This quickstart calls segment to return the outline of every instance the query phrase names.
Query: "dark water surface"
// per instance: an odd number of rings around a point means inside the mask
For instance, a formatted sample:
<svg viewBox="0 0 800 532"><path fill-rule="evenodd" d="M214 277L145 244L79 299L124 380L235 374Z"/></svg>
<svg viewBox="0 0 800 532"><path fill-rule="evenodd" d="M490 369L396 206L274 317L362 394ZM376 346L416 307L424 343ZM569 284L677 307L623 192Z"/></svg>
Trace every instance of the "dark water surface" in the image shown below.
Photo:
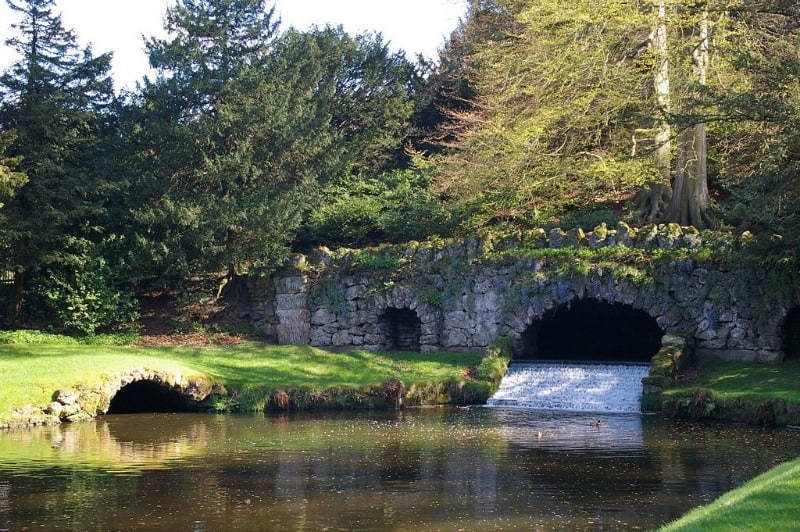
<svg viewBox="0 0 800 532"><path fill-rule="evenodd" d="M259 416L184 414L139 414L102 417L92 423L0 432L0 530L328 530L648 529L673 519L783 461L800 455L800 432L728 426L705 426L631 415L594 415L484 408L429 408L390 413Z"/></svg>

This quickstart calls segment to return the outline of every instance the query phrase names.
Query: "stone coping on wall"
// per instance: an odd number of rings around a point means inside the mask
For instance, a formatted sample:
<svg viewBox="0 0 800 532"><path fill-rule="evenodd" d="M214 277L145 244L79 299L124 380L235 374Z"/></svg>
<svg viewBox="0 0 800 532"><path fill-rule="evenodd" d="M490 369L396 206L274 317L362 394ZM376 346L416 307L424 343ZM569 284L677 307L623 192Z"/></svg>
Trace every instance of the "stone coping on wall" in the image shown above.
<svg viewBox="0 0 800 532"><path fill-rule="evenodd" d="M336 261L354 261L354 266L364 266L364 261L359 259L361 254L368 253L373 255L394 254L417 260L440 260L458 255L473 258L481 257L494 252L499 253L512 250L536 249L540 250L620 248L643 250L697 250L705 247L719 252L735 249L744 249L748 246L767 240L773 245L782 242L782 237L775 235L757 237L748 230L736 235L732 232L708 230L700 231L693 227L686 227L675 224L650 224L640 227L633 227L620 221L614 228L609 228L604 222L587 232L579 228L565 230L560 228L527 230L470 237L461 239L434 239L421 242L413 241L404 244L388 245L360 249L340 248L334 251L324 247L317 248L304 255L293 255L285 265L285 269L303 269L309 266L329 266ZM385 265L390 266L391 262L386 260Z"/></svg>
<svg viewBox="0 0 800 532"><path fill-rule="evenodd" d="M516 346L534 320L542 320L545 313L588 297L645 311L666 334L678 334L689 339L704 357L721 357L727 352L738 359L779 361L781 357L783 320L789 309L800 305L800 289L794 281L794 261L771 260L782 251L780 237L695 229L674 224L652 224L637 228L619 222L612 230L603 223L587 234L581 230L542 229L459 239L413 242L362 249L315 249L304 255L293 255L286 265L271 276L250 277L253 324L281 344L307 344L336 348L392 349L388 336L395 325L384 317L406 309L417 314L420 351L480 351L500 337L508 337Z"/></svg>

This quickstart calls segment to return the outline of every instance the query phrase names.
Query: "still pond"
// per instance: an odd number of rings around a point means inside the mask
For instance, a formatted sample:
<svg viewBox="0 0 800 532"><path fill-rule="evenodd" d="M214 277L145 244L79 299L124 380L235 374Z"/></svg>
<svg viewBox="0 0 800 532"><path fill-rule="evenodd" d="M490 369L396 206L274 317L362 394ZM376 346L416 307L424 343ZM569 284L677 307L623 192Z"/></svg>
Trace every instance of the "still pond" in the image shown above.
<svg viewBox="0 0 800 532"><path fill-rule="evenodd" d="M0 432L0 530L325 530L650 529L677 517L779 463L800 455L800 431L674 422L637 414L605 415L474 407L409 409L399 413L339 413L283 415L136 414L101 417L90 423Z"/></svg>

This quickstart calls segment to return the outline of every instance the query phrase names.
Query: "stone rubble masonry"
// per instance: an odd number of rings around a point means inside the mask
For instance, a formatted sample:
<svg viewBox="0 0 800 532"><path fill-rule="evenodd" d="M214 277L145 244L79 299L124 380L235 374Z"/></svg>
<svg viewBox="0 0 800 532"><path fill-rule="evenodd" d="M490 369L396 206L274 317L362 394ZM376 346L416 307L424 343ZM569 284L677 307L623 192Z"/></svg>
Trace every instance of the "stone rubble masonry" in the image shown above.
<svg viewBox="0 0 800 532"><path fill-rule="evenodd" d="M181 395L188 403L197 404L213 393L224 394L225 390L222 385L210 381L203 377L187 377L179 373L154 370L146 368L138 368L123 373L106 375L102 384L94 387L77 390L73 389L63 389L56 392L52 401L43 410L44 414L51 416L56 420L70 422L82 421L107 412L114 397L121 388L138 381L148 381L156 383Z"/></svg>
<svg viewBox="0 0 800 532"><path fill-rule="evenodd" d="M513 260L490 252L520 247L558 249L621 247L643 250L699 249L702 245L721 252L749 245L755 238L747 232L739 236L708 231L703 233L673 224L632 228L622 223L612 230L603 225L588 233L578 230L531 231L495 242L472 239L441 243L410 243L401 249L396 268L368 268L353 261L358 251L317 249L307 256L297 255L271 277L251 277L248 282L253 307L250 313L256 326L280 344L295 344L334 348L391 349L396 327L387 317L392 309L413 311L418 319L419 351L481 352L501 337L510 339L515 349L520 349L524 331L549 310L566 305L575 300L592 298L612 304L617 303L648 313L667 335L683 337L699 358L777 362L783 357L783 323L789 311L800 304L800 294L795 283L785 283L786 272L739 268L729 260L689 259L665 262L636 265L638 276L594 266L582 273L553 271L550 260L521 257Z"/></svg>

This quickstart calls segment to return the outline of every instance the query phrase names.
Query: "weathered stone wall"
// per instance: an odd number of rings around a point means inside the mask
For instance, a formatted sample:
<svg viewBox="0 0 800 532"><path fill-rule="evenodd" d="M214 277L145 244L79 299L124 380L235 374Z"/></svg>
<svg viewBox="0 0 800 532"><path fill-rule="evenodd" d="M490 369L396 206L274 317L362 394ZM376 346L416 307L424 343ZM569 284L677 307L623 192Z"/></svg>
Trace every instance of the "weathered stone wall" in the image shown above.
<svg viewBox="0 0 800 532"><path fill-rule="evenodd" d="M67 389L56 391L52 402L43 409L44 414L51 416L52 420L45 420L45 423L63 421L73 422L86 420L108 412L111 402L119 391L129 384L146 381L162 387L184 398L187 405L198 403L213 393L225 393L225 387L202 377L187 377L176 372L160 371L143 368L139 368L120 374L110 374L104 376L103 382L93 387L85 387L78 389Z"/></svg>
<svg viewBox="0 0 800 532"><path fill-rule="evenodd" d="M587 235L580 231L533 231L494 242L476 239L446 243L427 243L365 251L317 251L308 257L297 256L272 278L250 279L251 295L256 304L252 312L256 325L280 343L307 344L324 347L381 350L397 345L397 335L412 329L408 323L393 323L394 309L413 311L416 315L420 351L482 351L499 338L509 338L519 351L525 330L549 311L578 299L592 298L644 311L655 320L665 334L685 337L699 357L773 361L782 359L782 326L788 312L800 303L800 292L791 272L737 264L735 260L722 259L734 248L741 249L753 239L748 233L737 238L673 226L648 226L637 231L622 224L613 231L601 226Z"/></svg>

